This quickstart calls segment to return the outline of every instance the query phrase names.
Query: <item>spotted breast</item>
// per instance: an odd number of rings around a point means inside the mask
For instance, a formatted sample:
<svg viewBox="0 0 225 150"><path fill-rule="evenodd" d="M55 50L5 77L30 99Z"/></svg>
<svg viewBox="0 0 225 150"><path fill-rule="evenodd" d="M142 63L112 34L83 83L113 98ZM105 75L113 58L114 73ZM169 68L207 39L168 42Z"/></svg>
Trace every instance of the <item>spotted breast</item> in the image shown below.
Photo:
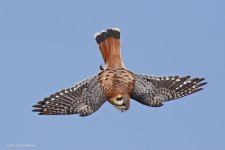
<svg viewBox="0 0 225 150"><path fill-rule="evenodd" d="M135 81L135 79L133 73L123 68L119 69L107 69L100 73L100 82L102 86L104 91L106 94L108 99L114 97L119 94L123 94L125 93L130 94L133 89Z"/></svg>

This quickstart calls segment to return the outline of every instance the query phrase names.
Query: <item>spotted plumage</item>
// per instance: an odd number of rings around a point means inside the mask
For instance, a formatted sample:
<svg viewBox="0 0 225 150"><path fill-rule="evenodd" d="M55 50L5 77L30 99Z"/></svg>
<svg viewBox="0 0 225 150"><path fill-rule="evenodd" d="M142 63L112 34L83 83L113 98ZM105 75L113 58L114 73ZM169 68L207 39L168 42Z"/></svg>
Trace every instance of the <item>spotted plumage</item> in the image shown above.
<svg viewBox="0 0 225 150"><path fill-rule="evenodd" d="M194 93L199 91L204 89L200 87L206 84L206 82L201 82L205 79L203 78L192 78L192 80L190 76L181 77L177 76L159 77L135 74L135 84L133 92L131 94L131 98L145 105L156 107L162 106L164 102L177 99Z"/></svg>
<svg viewBox="0 0 225 150"><path fill-rule="evenodd" d="M118 92L128 93L130 94L133 89L135 80L133 73L123 68L119 68L121 69L110 70L112 69L107 69L104 71L100 73L100 82L102 86L104 91L108 97L109 98L113 97L117 91L118 90L120 91Z"/></svg>
<svg viewBox="0 0 225 150"><path fill-rule="evenodd" d="M136 74L126 69L123 63L120 46L120 33L119 29L108 29L100 33L96 33L95 37L104 61L105 63L105 67L100 66L100 71L95 75L87 79L82 81L74 86L60 91L53 94L43 100L38 102L34 107L33 111L37 112L41 115L61 115L78 114L81 116L88 116L96 111L107 101L121 111L125 111L129 109L130 105L130 100L131 98L142 104L153 107L158 107L162 106L164 102L177 99L197 92L203 89L202 87L207 82L203 82L204 78L192 78L189 76L182 77L178 76L156 77L154 76L142 75Z"/></svg>
<svg viewBox="0 0 225 150"><path fill-rule="evenodd" d="M80 116L84 116L89 115L98 110L101 106L106 100L106 96L99 82L99 77L100 76L96 75L92 77L90 77L90 78L80 82L73 87L66 89L60 91L53 94L41 101L39 101L36 105L32 106L35 107L34 112L41 112L38 114L43 115L59 115L76 114L80 114Z"/></svg>

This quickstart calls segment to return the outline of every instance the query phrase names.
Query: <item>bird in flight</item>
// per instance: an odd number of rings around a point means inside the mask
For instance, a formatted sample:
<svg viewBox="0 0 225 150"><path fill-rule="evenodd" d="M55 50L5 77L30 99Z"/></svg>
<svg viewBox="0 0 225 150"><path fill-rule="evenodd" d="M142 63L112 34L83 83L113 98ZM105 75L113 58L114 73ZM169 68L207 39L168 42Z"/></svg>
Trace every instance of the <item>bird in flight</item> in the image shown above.
<svg viewBox="0 0 225 150"><path fill-rule="evenodd" d="M173 100L192 94L201 90L203 85L208 83L203 82L204 78L191 78L191 76L185 76L181 77L177 75L173 76L164 76L160 77L137 74L126 69L122 60L120 42L120 30L116 28L112 28L95 34L95 38L96 40L105 63L105 67L100 66L100 71L95 75L87 79L82 81L74 86L60 91L53 94L43 100L38 102L34 107L33 111L37 112L41 115L61 115L78 114L81 116L88 116L95 112L107 101L118 109L123 112L129 109L130 105L130 100L132 99L142 104L153 107L159 107L163 106L163 103L168 101Z"/></svg>

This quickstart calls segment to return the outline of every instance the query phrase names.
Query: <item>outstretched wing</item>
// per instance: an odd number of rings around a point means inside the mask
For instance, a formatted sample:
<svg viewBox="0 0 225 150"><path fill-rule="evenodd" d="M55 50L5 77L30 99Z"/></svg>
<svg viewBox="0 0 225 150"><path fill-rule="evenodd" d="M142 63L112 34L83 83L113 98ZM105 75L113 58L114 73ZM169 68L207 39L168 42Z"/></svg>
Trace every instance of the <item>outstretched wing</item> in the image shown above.
<svg viewBox="0 0 225 150"><path fill-rule="evenodd" d="M177 76L159 77L149 76L145 75L141 75L135 74L135 84L133 92L131 94L131 98L145 105L156 107L162 106L164 102L177 99L194 93L199 91L203 89L202 86L208 83L204 82L201 82L205 79L203 78L192 78L189 76L181 77Z"/></svg>
<svg viewBox="0 0 225 150"><path fill-rule="evenodd" d="M34 107L33 111L35 112L39 112L40 115L61 115L78 114L81 116L86 116L91 114L98 110L103 104L106 100L106 96L99 82L99 75L94 75L96 76L90 77L90 78L80 82L73 87L66 89L60 91L53 94L46 98L42 101L39 101L36 105L32 106Z"/></svg>

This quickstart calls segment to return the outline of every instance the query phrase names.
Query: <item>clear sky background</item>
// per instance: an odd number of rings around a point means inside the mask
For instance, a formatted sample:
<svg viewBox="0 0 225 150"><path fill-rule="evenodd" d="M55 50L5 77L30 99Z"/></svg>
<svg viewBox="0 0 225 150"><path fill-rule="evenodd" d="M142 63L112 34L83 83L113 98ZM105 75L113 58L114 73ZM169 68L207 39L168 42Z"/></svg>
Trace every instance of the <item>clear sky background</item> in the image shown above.
<svg viewBox="0 0 225 150"><path fill-rule="evenodd" d="M70 149L79 150L100 149L115 150L147 150L151 149L158 150L225 150L225 144L225 26L225 0L148 0L129 1L115 0L111 1L99 0L88 1L50 0L31 1L27 0L0 0L0 89L1 93L0 104L0 149L29 149L52 150ZM104 29L118 26L121 30L122 52L125 66L133 72L159 76L174 75L191 75L195 77L205 77L208 83L203 91L181 99L169 102L160 108L151 108L132 101L130 109L126 113L121 113L111 105L107 103L91 116L83 118L76 115L64 116L40 116L32 112L32 105L60 89L70 87L81 80L93 75L99 71L99 65L104 63L94 39L94 34Z"/></svg>

